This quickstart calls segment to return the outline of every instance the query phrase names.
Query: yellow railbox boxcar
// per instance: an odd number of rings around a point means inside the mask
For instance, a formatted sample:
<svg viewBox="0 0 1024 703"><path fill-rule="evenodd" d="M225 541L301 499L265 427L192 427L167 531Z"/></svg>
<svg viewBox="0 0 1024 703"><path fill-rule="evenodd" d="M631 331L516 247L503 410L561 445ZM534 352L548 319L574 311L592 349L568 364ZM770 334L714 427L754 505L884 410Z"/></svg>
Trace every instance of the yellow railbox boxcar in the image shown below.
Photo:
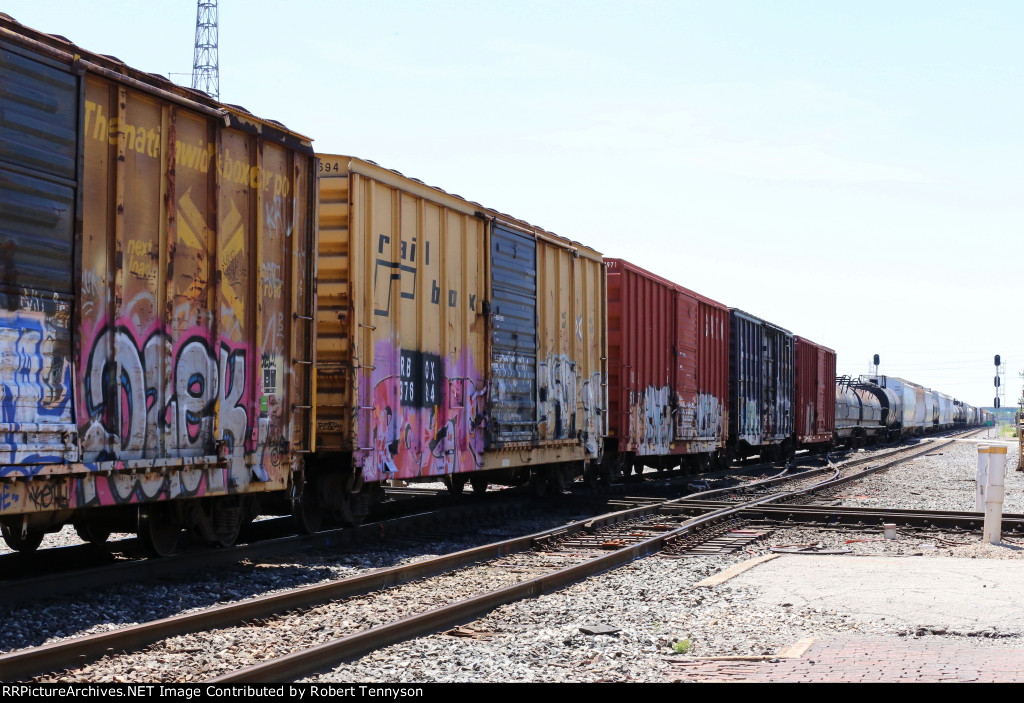
<svg viewBox="0 0 1024 703"><path fill-rule="evenodd" d="M359 483L444 477L456 487L485 471L485 480L515 482L532 474L537 482L559 482L599 457L604 431L605 277L603 261L597 252L485 207L351 156L320 155L320 234L318 258L316 450L320 477L353 470L345 479L349 490Z"/></svg>

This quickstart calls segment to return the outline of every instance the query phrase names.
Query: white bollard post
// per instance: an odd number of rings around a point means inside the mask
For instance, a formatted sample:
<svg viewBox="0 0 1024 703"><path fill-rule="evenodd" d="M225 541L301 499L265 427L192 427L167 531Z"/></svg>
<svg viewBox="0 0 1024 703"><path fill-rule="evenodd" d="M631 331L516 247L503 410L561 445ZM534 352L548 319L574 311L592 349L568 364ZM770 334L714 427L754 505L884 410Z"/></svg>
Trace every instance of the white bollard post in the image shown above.
<svg viewBox="0 0 1024 703"><path fill-rule="evenodd" d="M985 510L983 540L992 544L998 543L1001 539L1001 529L1002 507L1004 496L1004 479L1006 452L1006 446L989 446L987 450L989 456L985 494Z"/></svg>
<svg viewBox="0 0 1024 703"><path fill-rule="evenodd" d="M976 476L976 496L975 511L980 512L984 512L985 508L985 487L987 480L987 476L989 461L989 456L988 451L989 445L985 444L978 444L978 460Z"/></svg>

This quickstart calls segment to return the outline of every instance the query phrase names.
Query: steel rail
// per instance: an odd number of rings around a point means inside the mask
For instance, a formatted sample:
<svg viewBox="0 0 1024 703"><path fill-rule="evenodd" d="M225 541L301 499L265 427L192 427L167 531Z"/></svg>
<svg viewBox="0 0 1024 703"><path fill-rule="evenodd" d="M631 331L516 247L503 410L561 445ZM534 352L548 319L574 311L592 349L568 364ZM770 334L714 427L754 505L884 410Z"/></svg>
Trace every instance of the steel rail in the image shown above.
<svg viewBox="0 0 1024 703"><path fill-rule="evenodd" d="M552 592L593 575L614 569L662 550L699 529L713 525L739 512L807 491L814 490L814 486L783 494L763 497L737 506L725 507L686 521L677 528L557 571L421 614L411 616L326 643L209 679L207 683L280 682L311 674L344 660L417 636L434 632L473 619L507 603ZM652 505L618 512L583 522L587 530L607 525L639 513L652 511ZM657 512L683 498L656 506Z"/></svg>
<svg viewBox="0 0 1024 703"><path fill-rule="evenodd" d="M396 585L555 542L582 531L587 532L640 517L665 512L694 499L695 494L672 500L633 507L535 534L494 543L421 562L233 604L225 605L76 639L72 639L0 656L0 680L9 680L94 661L113 651L136 649L173 635L234 625L286 611L311 606ZM327 664L468 619L508 602L553 591L594 574L616 568L638 558L652 554L706 526L714 524L730 516L832 484L840 471L837 467L831 480L800 489L713 510L708 514L688 520L678 528L565 569L437 610L377 627L326 644L221 676L210 681L257 681L316 670ZM787 478L806 478L813 472L803 472ZM873 467L856 477L886 467ZM363 529L381 529L381 525L369 525ZM779 476L766 481L775 483Z"/></svg>
<svg viewBox="0 0 1024 703"><path fill-rule="evenodd" d="M230 604L210 607L202 610L78 638L68 639L34 648L0 655L0 681L8 681L96 661L109 653L137 649L168 637L192 632L242 624L251 620L386 588L530 549L561 537L592 529L594 520L586 519L561 527L452 553L417 563L384 569L357 576ZM611 524L658 512L659 503L614 512L603 517L602 524ZM384 532L388 529L383 522L358 529ZM160 560L149 560L142 564L167 564L180 557ZM414 518L406 517L398 522L409 522ZM323 537L325 532L304 539Z"/></svg>

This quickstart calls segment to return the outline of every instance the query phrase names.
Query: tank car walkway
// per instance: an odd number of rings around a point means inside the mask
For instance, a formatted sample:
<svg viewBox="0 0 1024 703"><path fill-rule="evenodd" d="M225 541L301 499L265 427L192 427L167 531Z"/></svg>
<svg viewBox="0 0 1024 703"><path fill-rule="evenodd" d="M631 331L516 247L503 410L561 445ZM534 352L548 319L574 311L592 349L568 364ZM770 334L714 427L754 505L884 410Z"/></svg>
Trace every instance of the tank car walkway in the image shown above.
<svg viewBox="0 0 1024 703"><path fill-rule="evenodd" d="M1005 648L997 645L967 648L961 641L886 637L854 637L815 641L800 657L770 661L710 660L672 663L672 680L681 681L720 682L806 682L810 683L847 682L879 683L886 682L1024 682L1024 648Z"/></svg>

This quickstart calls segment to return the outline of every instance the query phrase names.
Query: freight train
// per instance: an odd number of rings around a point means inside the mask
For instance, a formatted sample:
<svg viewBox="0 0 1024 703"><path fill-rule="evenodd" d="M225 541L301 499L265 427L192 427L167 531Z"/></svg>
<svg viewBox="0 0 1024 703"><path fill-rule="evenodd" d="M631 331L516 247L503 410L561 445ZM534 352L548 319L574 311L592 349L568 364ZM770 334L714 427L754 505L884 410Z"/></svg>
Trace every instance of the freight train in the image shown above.
<svg viewBox="0 0 1024 703"><path fill-rule="evenodd" d="M0 210L0 529L8 545L23 552L37 548L44 534L70 524L87 540L101 542L113 531L135 531L151 555L170 554L184 530L212 545L231 545L247 521L260 514L293 514L301 532L318 530L324 518L358 523L390 480L444 480L453 491L529 481L537 492L562 489L581 473L592 480L647 466L704 468L745 456L788 457L798 448L826 448L845 433L854 408L835 403L835 353L783 329L533 225L358 158L314 153L311 140L280 125L0 16ZM857 398L856 422L890 428L895 417L917 417L919 405L897 400L906 383L883 377L874 382L888 402L867 400L868 379L846 384ZM934 395L920 406L924 431L968 416L965 406ZM854 428L847 435L860 439L883 431Z"/></svg>

